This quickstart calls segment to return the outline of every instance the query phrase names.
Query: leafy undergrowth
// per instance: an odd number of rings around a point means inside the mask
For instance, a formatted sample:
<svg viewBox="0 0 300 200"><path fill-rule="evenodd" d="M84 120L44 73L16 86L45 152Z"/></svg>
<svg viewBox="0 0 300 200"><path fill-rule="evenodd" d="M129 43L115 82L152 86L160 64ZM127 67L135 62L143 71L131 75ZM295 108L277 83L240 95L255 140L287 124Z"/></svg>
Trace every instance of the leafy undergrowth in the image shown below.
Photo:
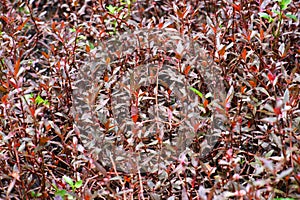
<svg viewBox="0 0 300 200"><path fill-rule="evenodd" d="M5 1L0 2L0 64L1 70L0 103L0 199L183 199L300 199L300 109L299 22L300 2L287 0L269 1L220 1L190 0L142 1L136 0L112 1ZM95 131L106 138L113 138L113 145L124 148L128 152L148 151L159 157L158 167L152 166L151 170L128 172L120 169L119 163L108 155L108 160L98 152L106 148L95 139ZM185 122L190 122L194 133L191 143L171 161L157 153L162 147L170 142ZM109 49L110 41L125 32L136 32L146 30L158 30L151 37L154 43L143 41L132 48ZM155 82L141 86L140 76L132 77L133 72L142 74L145 63L156 67L152 75L156 81L155 71L167 63L170 67L165 71L178 86ZM210 151L203 156L203 143L215 125L215 113L222 116L223 123ZM123 118L130 122L127 128L118 123L118 109L124 101L117 101L129 92L129 114ZM194 106L192 113L183 113L184 105L174 105L180 96L172 97L174 89L182 90L181 96L191 96L189 104ZM77 104L76 97L90 107L95 106L94 111L82 116L75 115L73 109L83 104ZM92 73L87 61L104 63L96 73ZM195 53L185 42L194 43L202 51ZM192 63L198 55L201 59L201 70ZM135 38L128 36L118 44L118 48ZM155 127L164 131L157 134L149 134ZM210 79L209 73L217 74L218 79ZM158 113L162 114L155 121L150 117ZM97 91L91 91L91 84L96 87ZM82 84L88 86L78 90ZM155 107L154 112L150 111L150 107Z"/></svg>

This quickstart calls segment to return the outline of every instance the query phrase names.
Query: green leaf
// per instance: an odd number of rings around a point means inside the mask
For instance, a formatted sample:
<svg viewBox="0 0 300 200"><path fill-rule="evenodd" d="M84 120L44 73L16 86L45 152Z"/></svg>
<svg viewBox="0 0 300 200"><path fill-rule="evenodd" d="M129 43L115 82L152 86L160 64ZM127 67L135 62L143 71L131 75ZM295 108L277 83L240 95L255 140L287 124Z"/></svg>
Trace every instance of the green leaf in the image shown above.
<svg viewBox="0 0 300 200"><path fill-rule="evenodd" d="M287 17L296 21L298 20L296 16L292 14L288 13L286 15Z"/></svg>
<svg viewBox="0 0 300 200"><path fill-rule="evenodd" d="M196 89L192 87L189 88L189 89L199 96L201 98L203 98L203 94L199 91Z"/></svg>
<svg viewBox="0 0 300 200"><path fill-rule="evenodd" d="M54 193L56 194L54 195L63 197L67 194L66 190L59 190Z"/></svg>
<svg viewBox="0 0 300 200"><path fill-rule="evenodd" d="M37 191L37 193L33 191L31 191L31 196L34 197L38 197L42 196L42 193L38 193Z"/></svg>
<svg viewBox="0 0 300 200"><path fill-rule="evenodd" d="M32 98L34 97L33 93L29 94L24 95L24 97L26 100L27 101Z"/></svg>
<svg viewBox="0 0 300 200"><path fill-rule="evenodd" d="M121 5L127 5L125 4L130 5L131 3L131 1L129 0L123 0L125 1L121 0L120 1Z"/></svg>
<svg viewBox="0 0 300 200"><path fill-rule="evenodd" d="M108 9L109 13L113 15L115 13L116 9L117 8L111 5L110 5L106 7Z"/></svg>
<svg viewBox="0 0 300 200"><path fill-rule="evenodd" d="M118 12L122 10L124 8L122 6L118 8L117 9Z"/></svg>
<svg viewBox="0 0 300 200"><path fill-rule="evenodd" d="M44 103L44 101L40 95L38 95L35 100L35 103L39 105L43 103Z"/></svg>
<svg viewBox="0 0 300 200"><path fill-rule="evenodd" d="M49 106L50 104L48 100L44 100L40 95L38 95L35 100L35 103L39 105L42 104L46 106Z"/></svg>
<svg viewBox="0 0 300 200"><path fill-rule="evenodd" d="M84 181L80 180L75 183L75 188L80 188L82 186L83 182Z"/></svg>
<svg viewBox="0 0 300 200"><path fill-rule="evenodd" d="M52 184L52 185L56 191L57 189L58 191L58 186L57 188L56 184Z"/></svg>
<svg viewBox="0 0 300 200"><path fill-rule="evenodd" d="M280 11L276 10L273 10L271 11L278 15L280 15Z"/></svg>
<svg viewBox="0 0 300 200"><path fill-rule="evenodd" d="M86 36L80 35L79 34L78 39L82 40L86 40L87 39Z"/></svg>
<svg viewBox="0 0 300 200"><path fill-rule="evenodd" d="M68 29L71 31L69 32L76 32L76 30L77 29L73 28Z"/></svg>
<svg viewBox="0 0 300 200"><path fill-rule="evenodd" d="M267 13L261 12L259 13L258 13L260 17L267 19L270 23L271 22L273 21L273 18L269 15Z"/></svg>
<svg viewBox="0 0 300 200"><path fill-rule="evenodd" d="M273 200L294 200L296 199L290 198L276 198Z"/></svg>
<svg viewBox="0 0 300 200"><path fill-rule="evenodd" d="M95 47L93 43L89 41L88 40L88 44L90 48L90 49L94 49Z"/></svg>
<svg viewBox="0 0 300 200"><path fill-rule="evenodd" d="M279 5L281 10L285 10L291 2L291 0L281 0L280 2L279 0Z"/></svg>
<svg viewBox="0 0 300 200"><path fill-rule="evenodd" d="M74 184L73 180L69 177L65 175L64 174L63 178L67 184L68 183L70 186L74 186Z"/></svg>

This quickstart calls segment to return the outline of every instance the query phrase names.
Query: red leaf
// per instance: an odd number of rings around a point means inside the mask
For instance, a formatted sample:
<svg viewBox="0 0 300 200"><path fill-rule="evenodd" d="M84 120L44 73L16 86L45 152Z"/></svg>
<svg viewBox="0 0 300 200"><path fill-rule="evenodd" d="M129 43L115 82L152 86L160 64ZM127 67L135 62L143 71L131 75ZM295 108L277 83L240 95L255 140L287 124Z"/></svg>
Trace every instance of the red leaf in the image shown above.
<svg viewBox="0 0 300 200"><path fill-rule="evenodd" d="M256 66L254 65L250 67L250 71L252 72L256 72L254 73L258 72L258 70Z"/></svg>
<svg viewBox="0 0 300 200"><path fill-rule="evenodd" d="M138 119L139 115L138 116L139 110L138 112L138 107L134 105L131 105L131 117L134 123L136 123Z"/></svg>
<svg viewBox="0 0 300 200"><path fill-rule="evenodd" d="M9 80L9 84L11 85L16 89L18 89L19 88L17 84L16 84L12 81Z"/></svg>
<svg viewBox="0 0 300 200"><path fill-rule="evenodd" d="M184 71L184 75L186 75L187 76L191 68L191 66L189 65L185 67Z"/></svg>
<svg viewBox="0 0 300 200"><path fill-rule="evenodd" d="M132 117L131 117L134 123L136 123L138 119L138 115L132 115Z"/></svg>
<svg viewBox="0 0 300 200"><path fill-rule="evenodd" d="M247 33L247 35L245 35L245 38L249 43L251 39L251 33Z"/></svg>
<svg viewBox="0 0 300 200"><path fill-rule="evenodd" d="M162 22L158 24L158 28L161 29L163 27L164 23L162 23Z"/></svg>
<svg viewBox="0 0 300 200"><path fill-rule="evenodd" d="M49 89L49 85L41 83L40 84L40 85L43 89L48 90Z"/></svg>
<svg viewBox="0 0 300 200"><path fill-rule="evenodd" d="M248 128L250 128L252 124L251 120L250 122L249 120L247 123Z"/></svg>
<svg viewBox="0 0 300 200"><path fill-rule="evenodd" d="M206 108L208 104L208 100L206 98L203 103L204 108Z"/></svg>
<svg viewBox="0 0 300 200"><path fill-rule="evenodd" d="M29 107L30 112L33 117L35 113L35 108L33 107Z"/></svg>
<svg viewBox="0 0 300 200"><path fill-rule="evenodd" d="M46 128L47 132L48 131L51 129L51 125L47 125Z"/></svg>
<svg viewBox="0 0 300 200"><path fill-rule="evenodd" d="M2 96L1 101L3 103L7 103L8 95L7 93L6 95Z"/></svg>
<svg viewBox="0 0 300 200"><path fill-rule="evenodd" d="M280 107L276 107L274 108L274 112L277 116L278 115L282 114L281 109Z"/></svg>
<svg viewBox="0 0 300 200"><path fill-rule="evenodd" d="M234 4L232 5L235 10L239 12L240 12L241 8L241 6L239 5Z"/></svg>
<svg viewBox="0 0 300 200"><path fill-rule="evenodd" d="M267 77L268 75L268 79L272 82L274 81L276 76L269 71Z"/></svg>

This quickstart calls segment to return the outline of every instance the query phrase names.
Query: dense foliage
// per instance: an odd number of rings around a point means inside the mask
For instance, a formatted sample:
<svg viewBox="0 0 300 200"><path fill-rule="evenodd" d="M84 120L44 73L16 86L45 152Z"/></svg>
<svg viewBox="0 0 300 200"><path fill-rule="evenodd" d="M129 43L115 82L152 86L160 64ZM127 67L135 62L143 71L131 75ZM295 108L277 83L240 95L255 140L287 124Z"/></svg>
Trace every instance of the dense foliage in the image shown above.
<svg viewBox="0 0 300 200"><path fill-rule="evenodd" d="M299 60L300 48L299 13L300 2L288 0L238 0L234 1L208 0L82 0L26 1L0 0L0 81L0 199L192 199L300 199L300 72ZM106 147L98 144L93 133L96 129L107 138L113 138L114 144L133 153L142 148L155 153L178 132L180 125L190 121L194 132L191 142L173 161L159 157L159 167L144 171L127 172L119 168L122 164L113 159L102 159L106 152L98 153ZM156 83L141 85L143 69L147 64L157 67L166 63L172 66L165 71L176 84ZM212 147L203 155L203 145L212 129L216 124L215 113L222 116L223 123ZM129 94L130 98L128 116L122 116L130 124L123 127L118 122L118 108L123 107L122 95ZM184 107L174 106L178 96L171 96L176 88L191 101L186 104L193 105L192 111L181 112ZM149 46L146 40L132 48L124 43L135 40L140 30L151 30ZM96 106L96 111L89 115L79 116L74 114L78 101L86 102L87 107ZM134 33L119 40L119 49L113 49L111 38L122 38L123 33ZM150 119L159 111L150 112L150 106L160 109L159 123ZM193 66L194 57L201 57L201 69ZM99 61L101 70L93 74L91 68L96 66ZM161 133L152 135L147 131L161 129ZM192 44L200 48L202 52L193 52ZM138 125L143 128L130 130L129 126ZM132 78L133 71L140 76ZM210 73L215 75L212 80Z"/></svg>

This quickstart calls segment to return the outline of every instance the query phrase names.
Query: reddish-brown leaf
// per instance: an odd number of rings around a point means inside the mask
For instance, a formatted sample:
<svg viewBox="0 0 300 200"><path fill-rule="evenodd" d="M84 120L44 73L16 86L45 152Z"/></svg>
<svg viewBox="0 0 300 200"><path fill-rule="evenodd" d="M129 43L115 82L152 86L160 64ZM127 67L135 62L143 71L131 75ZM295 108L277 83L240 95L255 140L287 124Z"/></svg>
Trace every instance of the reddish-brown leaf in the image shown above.
<svg viewBox="0 0 300 200"><path fill-rule="evenodd" d="M1 15L3 16L0 16L0 20L1 18L4 22L5 20L5 23L9 23L10 20L5 16Z"/></svg>
<svg viewBox="0 0 300 200"><path fill-rule="evenodd" d="M255 81L251 80L250 79L249 83L252 87L256 87L256 85L257 85Z"/></svg>
<svg viewBox="0 0 300 200"><path fill-rule="evenodd" d="M20 64L21 58L19 58L16 63L14 67L14 75L16 78L16 76L19 71Z"/></svg>
<svg viewBox="0 0 300 200"><path fill-rule="evenodd" d="M29 20L29 18L27 18L19 27L18 25L17 31L23 30L22 29Z"/></svg>
<svg viewBox="0 0 300 200"><path fill-rule="evenodd" d="M51 138L49 137L41 137L39 141L39 144L42 146L46 144Z"/></svg>
<svg viewBox="0 0 300 200"><path fill-rule="evenodd" d="M257 73L258 71L257 67L254 65L253 65L248 69L252 72L253 72Z"/></svg>
<svg viewBox="0 0 300 200"><path fill-rule="evenodd" d="M54 20L51 25L51 29L52 28L54 32L57 32L56 26L56 22Z"/></svg>
<svg viewBox="0 0 300 200"><path fill-rule="evenodd" d="M110 57L107 57L106 60L106 65L109 65L110 61L111 61Z"/></svg>
<svg viewBox="0 0 300 200"><path fill-rule="evenodd" d="M41 52L43 56L47 59L49 59L50 56L45 52Z"/></svg>
<svg viewBox="0 0 300 200"><path fill-rule="evenodd" d="M175 56L179 61L182 57L182 55L178 53L176 53Z"/></svg>
<svg viewBox="0 0 300 200"><path fill-rule="evenodd" d="M263 41L264 39L264 33L263 29L260 29L260 41Z"/></svg>
<svg viewBox="0 0 300 200"><path fill-rule="evenodd" d="M131 177L130 176L126 176L125 174L124 179L124 181L128 183L132 182L131 181Z"/></svg>
<svg viewBox="0 0 300 200"><path fill-rule="evenodd" d="M103 78L105 82L108 82L109 81L109 77L107 73L104 73L104 77Z"/></svg>
<svg viewBox="0 0 300 200"><path fill-rule="evenodd" d="M110 120L108 119L104 125L105 129L108 130L109 130L110 126Z"/></svg>
<svg viewBox="0 0 300 200"><path fill-rule="evenodd" d="M226 48L226 46L223 46L219 51L218 49L218 53L220 56L224 56Z"/></svg>
<svg viewBox="0 0 300 200"><path fill-rule="evenodd" d="M247 52L248 51L244 48L241 53L241 56L244 61L246 61Z"/></svg>
<svg viewBox="0 0 300 200"><path fill-rule="evenodd" d="M244 94L246 87L247 86L242 86L240 90L242 94Z"/></svg>
<svg viewBox="0 0 300 200"><path fill-rule="evenodd" d="M176 12L176 16L177 15L179 19L183 19L184 13L179 10L177 10Z"/></svg>
<svg viewBox="0 0 300 200"><path fill-rule="evenodd" d="M211 26L212 30L213 29L215 35L217 32L217 27L212 25Z"/></svg>
<svg viewBox="0 0 300 200"><path fill-rule="evenodd" d="M65 25L63 19L61 22L61 27L59 28L64 29Z"/></svg>
<svg viewBox="0 0 300 200"><path fill-rule="evenodd" d="M90 46L86 44L85 47L87 53L91 52L90 51Z"/></svg>

